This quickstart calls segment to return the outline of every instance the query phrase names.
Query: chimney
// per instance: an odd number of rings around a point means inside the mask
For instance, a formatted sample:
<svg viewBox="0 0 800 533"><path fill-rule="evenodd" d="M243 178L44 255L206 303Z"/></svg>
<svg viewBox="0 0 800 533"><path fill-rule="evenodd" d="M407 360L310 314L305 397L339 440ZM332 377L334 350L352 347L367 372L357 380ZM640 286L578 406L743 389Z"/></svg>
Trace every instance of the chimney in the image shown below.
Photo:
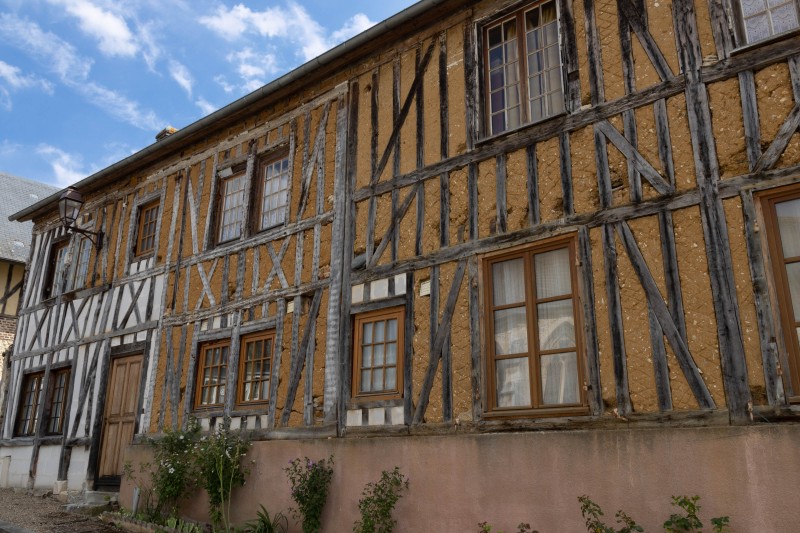
<svg viewBox="0 0 800 533"><path fill-rule="evenodd" d="M175 128L171 126L167 126L167 127L160 131L156 136L156 140L157 142L162 140L179 131Z"/></svg>

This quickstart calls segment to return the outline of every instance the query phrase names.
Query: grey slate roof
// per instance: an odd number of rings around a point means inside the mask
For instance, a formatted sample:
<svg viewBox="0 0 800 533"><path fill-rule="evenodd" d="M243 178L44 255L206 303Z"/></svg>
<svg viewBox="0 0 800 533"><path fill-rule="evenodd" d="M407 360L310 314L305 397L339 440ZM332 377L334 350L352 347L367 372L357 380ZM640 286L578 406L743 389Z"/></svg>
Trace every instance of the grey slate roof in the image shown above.
<svg viewBox="0 0 800 533"><path fill-rule="evenodd" d="M33 223L28 221L23 223L9 221L9 216L55 193L59 188L34 181L10 175L0 172L0 260L7 260L25 263L29 258L31 235Z"/></svg>

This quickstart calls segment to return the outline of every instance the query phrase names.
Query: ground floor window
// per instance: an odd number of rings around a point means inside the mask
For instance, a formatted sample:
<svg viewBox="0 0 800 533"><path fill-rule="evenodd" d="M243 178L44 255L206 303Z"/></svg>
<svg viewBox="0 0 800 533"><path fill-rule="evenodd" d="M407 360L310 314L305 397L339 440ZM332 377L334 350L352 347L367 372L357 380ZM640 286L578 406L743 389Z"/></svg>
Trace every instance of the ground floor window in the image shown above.
<svg viewBox="0 0 800 533"><path fill-rule="evenodd" d="M227 378L227 368L230 349L230 339L206 343L200 345L198 364L195 407L199 408L220 407L224 406L226 394Z"/></svg>
<svg viewBox="0 0 800 533"><path fill-rule="evenodd" d="M769 193L762 197L769 248L781 324L790 367L789 371L794 400L800 401L800 184Z"/></svg>
<svg viewBox="0 0 800 533"><path fill-rule="evenodd" d="M487 257L483 262L484 268L486 314L487 380L488 410L496 413L582 407L585 403L583 389L583 361L579 323L575 238L567 237L545 241Z"/></svg>
<svg viewBox="0 0 800 533"><path fill-rule="evenodd" d="M354 326L353 397L361 399L385 399L400 398L402 394L402 357L404 342L403 336L404 326L404 307L397 307L388 309L365 313L356 316Z"/></svg>
<svg viewBox="0 0 800 533"><path fill-rule="evenodd" d="M271 365L274 349L275 332L267 332L244 336L242 339L239 358L239 382L238 387L239 393L237 403L241 406L247 407L266 403L269 398L269 387L271 371Z"/></svg>

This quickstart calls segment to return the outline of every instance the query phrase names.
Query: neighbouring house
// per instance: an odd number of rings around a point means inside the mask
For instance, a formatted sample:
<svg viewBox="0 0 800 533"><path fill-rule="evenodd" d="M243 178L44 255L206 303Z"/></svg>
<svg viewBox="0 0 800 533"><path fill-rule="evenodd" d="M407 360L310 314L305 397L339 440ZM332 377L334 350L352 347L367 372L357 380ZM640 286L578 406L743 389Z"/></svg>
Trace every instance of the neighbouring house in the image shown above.
<svg viewBox="0 0 800 533"><path fill-rule="evenodd" d="M0 428L5 414L6 384L3 378L5 367L10 364L11 349L15 336L17 321L17 315L26 267L31 250L30 245L33 222L22 223L9 221L9 216L53 194L58 189L52 186L0 172L0 190L4 194L0 206Z"/></svg>
<svg viewBox="0 0 800 533"><path fill-rule="evenodd" d="M67 231L58 218L58 194L14 214L13 219L34 222L33 252L11 367L8 411L2 434L3 485L54 488L58 492L122 488L122 504L131 504L131 484L121 478L123 463L149 457L141 438L182 426L194 416L208 432L227 418L254 439L252 477L235 495L234 519L251 519L262 502L273 512L291 505L283 468L292 457L335 457L333 488L324 516L325 531L351 530L362 486L396 465L410 477L411 489L395 509L400 531L472 531L483 520L507 531L523 520L546 531L576 531L582 527L576 496L589 494L608 510L623 508L652 530L668 515L671 494L700 494L707 516L730 514L736 530L790 531L800 529L796 480L800 473L800 111L800 38L797 2L582 0L508 1L424 0L260 89L177 132L165 131L153 145L73 185L85 201L76 225L89 235ZM204 517L202 497L184 509L189 516Z"/></svg>

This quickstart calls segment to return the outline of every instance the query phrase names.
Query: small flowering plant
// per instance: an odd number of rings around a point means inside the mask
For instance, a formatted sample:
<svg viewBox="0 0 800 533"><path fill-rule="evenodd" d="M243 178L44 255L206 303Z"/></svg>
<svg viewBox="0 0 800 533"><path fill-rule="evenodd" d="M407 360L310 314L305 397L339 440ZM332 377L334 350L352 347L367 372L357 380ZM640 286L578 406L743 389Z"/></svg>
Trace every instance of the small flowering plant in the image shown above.
<svg viewBox="0 0 800 533"><path fill-rule="evenodd" d="M296 519L301 519L303 533L318 533L321 529L321 515L324 508L333 474L333 455L328 458L314 462L307 457L303 459L298 458L291 460L285 470L292 487L291 496L298 507L292 510Z"/></svg>
<svg viewBox="0 0 800 533"><path fill-rule="evenodd" d="M230 426L230 419L226 417L223 423L210 436L204 437L196 444L196 455L199 472L199 481L208 493L210 505L210 516L213 522L224 527L223 531L228 532L232 531L230 520L230 510L231 494L234 487L244 485L246 478L249 474L249 465L242 463L252 444L238 431L231 431Z"/></svg>
<svg viewBox="0 0 800 533"><path fill-rule="evenodd" d="M150 439L149 443L154 450L154 457L153 464L149 465L152 469L151 476L152 490L156 498L156 514L167 516L174 514L180 501L190 495L196 485L197 473L193 456L194 446L200 430L199 424L195 420L191 420L185 430L165 430L163 436L158 439Z"/></svg>

